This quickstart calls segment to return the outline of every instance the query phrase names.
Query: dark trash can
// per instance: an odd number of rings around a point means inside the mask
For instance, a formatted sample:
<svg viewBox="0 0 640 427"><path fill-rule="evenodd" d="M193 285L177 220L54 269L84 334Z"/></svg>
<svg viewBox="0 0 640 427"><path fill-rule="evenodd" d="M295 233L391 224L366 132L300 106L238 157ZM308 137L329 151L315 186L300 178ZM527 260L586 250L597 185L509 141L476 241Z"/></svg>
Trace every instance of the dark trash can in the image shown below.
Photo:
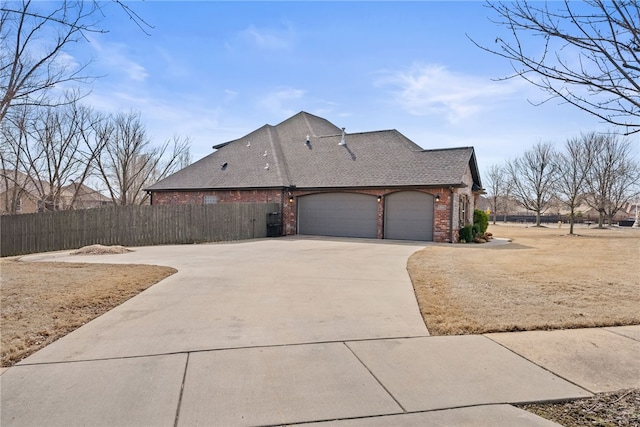
<svg viewBox="0 0 640 427"><path fill-rule="evenodd" d="M281 216L279 212L274 212L272 213L267 213L267 237L275 237L282 236L283 232L282 221Z"/></svg>

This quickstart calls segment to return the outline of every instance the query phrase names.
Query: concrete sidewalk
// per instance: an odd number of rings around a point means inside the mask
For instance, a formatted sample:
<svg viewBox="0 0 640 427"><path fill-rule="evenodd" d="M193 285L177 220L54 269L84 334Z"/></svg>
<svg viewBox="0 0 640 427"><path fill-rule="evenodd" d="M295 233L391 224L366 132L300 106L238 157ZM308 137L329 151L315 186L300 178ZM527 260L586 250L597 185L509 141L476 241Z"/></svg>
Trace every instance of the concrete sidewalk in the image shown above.
<svg viewBox="0 0 640 427"><path fill-rule="evenodd" d="M513 403L584 398L596 392L640 386L640 326L566 331L510 333L473 336L430 337L423 325L406 271L406 259L420 244L330 239L276 239L231 244L141 248L130 254L83 258L54 255L56 261L164 264L176 267L180 272L5 371L0 378L1 408L0 425L188 426L193 425L275 425L305 423L340 425L470 425L542 426L555 424L509 405ZM49 254L34 256L30 260L52 260Z"/></svg>

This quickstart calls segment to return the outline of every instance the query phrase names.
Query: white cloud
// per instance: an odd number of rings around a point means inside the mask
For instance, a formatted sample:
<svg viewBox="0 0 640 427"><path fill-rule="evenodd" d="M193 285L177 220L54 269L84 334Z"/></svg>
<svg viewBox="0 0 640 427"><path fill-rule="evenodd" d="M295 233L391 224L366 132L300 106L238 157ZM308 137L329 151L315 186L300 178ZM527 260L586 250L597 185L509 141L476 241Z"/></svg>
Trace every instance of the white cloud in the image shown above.
<svg viewBox="0 0 640 427"><path fill-rule="evenodd" d="M94 91L82 101L98 110L107 113L139 111L148 135L154 144L159 144L175 136L190 138L192 145L192 154L195 158L199 158L211 152L211 146L232 139L239 136L220 129L220 118L223 112L219 107L211 106L201 99L167 99L141 94L136 94L123 91L102 92Z"/></svg>
<svg viewBox="0 0 640 427"><path fill-rule="evenodd" d="M237 98L237 96L240 94L236 91L234 91L229 89L225 89L224 92L224 101L228 102L232 101Z"/></svg>
<svg viewBox="0 0 640 427"><path fill-rule="evenodd" d="M126 45L114 43L100 43L94 38L90 38L91 45L98 55L96 61L103 73L105 71L110 74L124 74L127 78L136 82L140 82L146 80L149 75L145 67L132 59L129 58Z"/></svg>
<svg viewBox="0 0 640 427"><path fill-rule="evenodd" d="M421 116L428 116L432 115L443 116L450 122L454 123L492 108L497 103L507 98L522 86L518 81L493 82L486 78L450 71L446 67L438 65L419 65L405 71L382 72L380 78L374 83L378 86L390 86L396 102L412 115Z"/></svg>
<svg viewBox="0 0 640 427"><path fill-rule="evenodd" d="M164 61L164 65L162 69L162 74L170 76L177 79L186 79L191 78L192 71L191 70L190 64L184 62L178 59L179 56L161 46L155 46L156 55Z"/></svg>
<svg viewBox="0 0 640 427"><path fill-rule="evenodd" d="M285 29L258 28L253 25L251 25L240 33L240 38L246 42L261 49L272 50L284 50L292 48L295 43L295 33L290 25L286 25Z"/></svg>
<svg viewBox="0 0 640 427"><path fill-rule="evenodd" d="M54 64L61 69L70 70L76 70L80 68L80 63L71 55L65 52L61 52L54 58Z"/></svg>
<svg viewBox="0 0 640 427"><path fill-rule="evenodd" d="M287 117L299 112L298 105L301 103L297 102L305 95L306 91L299 89L285 87L279 88L267 94L259 100L259 106L266 110L270 113L277 116Z"/></svg>

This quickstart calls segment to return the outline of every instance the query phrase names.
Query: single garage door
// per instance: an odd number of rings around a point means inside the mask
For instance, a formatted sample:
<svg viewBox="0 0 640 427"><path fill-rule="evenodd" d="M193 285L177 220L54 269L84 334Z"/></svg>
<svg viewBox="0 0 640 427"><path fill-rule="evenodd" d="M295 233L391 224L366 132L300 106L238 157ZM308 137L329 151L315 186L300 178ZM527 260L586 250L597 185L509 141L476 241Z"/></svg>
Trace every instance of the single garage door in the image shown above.
<svg viewBox="0 0 640 427"><path fill-rule="evenodd" d="M350 237L377 238L377 197L368 195L353 193L321 193L299 197L298 202L298 234Z"/></svg>
<svg viewBox="0 0 640 427"><path fill-rule="evenodd" d="M385 229L384 238L389 239L408 240L429 241L433 241L433 219L434 207L433 196L428 194L415 191L403 191L390 194L385 198Z"/></svg>

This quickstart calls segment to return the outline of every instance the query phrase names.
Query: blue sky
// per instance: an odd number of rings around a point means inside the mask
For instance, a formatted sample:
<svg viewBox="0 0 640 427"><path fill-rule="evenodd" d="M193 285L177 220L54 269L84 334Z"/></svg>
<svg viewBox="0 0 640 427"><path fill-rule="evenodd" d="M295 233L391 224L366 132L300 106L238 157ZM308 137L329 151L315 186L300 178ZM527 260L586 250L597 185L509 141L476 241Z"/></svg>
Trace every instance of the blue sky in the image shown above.
<svg viewBox="0 0 640 427"><path fill-rule="evenodd" d="M504 30L489 21L490 11L480 2L442 2L430 1L398 2L194 2L150 1L127 3L153 27L147 36L114 5L108 5L102 24L110 33L90 36L90 41L69 52L78 63L91 58L91 72L104 77L94 80L86 102L103 111L139 110L153 140L162 141L174 136L190 136L194 161L212 152L211 146L236 139L267 123L274 125L302 110L318 115L351 132L396 129L424 148L474 146L481 171L494 164L519 155L538 141L561 143L586 131L610 129L592 116L554 100L537 107L530 103L546 100L546 95L522 80L494 81L512 71L509 63L474 46L467 36L490 46Z"/></svg>

